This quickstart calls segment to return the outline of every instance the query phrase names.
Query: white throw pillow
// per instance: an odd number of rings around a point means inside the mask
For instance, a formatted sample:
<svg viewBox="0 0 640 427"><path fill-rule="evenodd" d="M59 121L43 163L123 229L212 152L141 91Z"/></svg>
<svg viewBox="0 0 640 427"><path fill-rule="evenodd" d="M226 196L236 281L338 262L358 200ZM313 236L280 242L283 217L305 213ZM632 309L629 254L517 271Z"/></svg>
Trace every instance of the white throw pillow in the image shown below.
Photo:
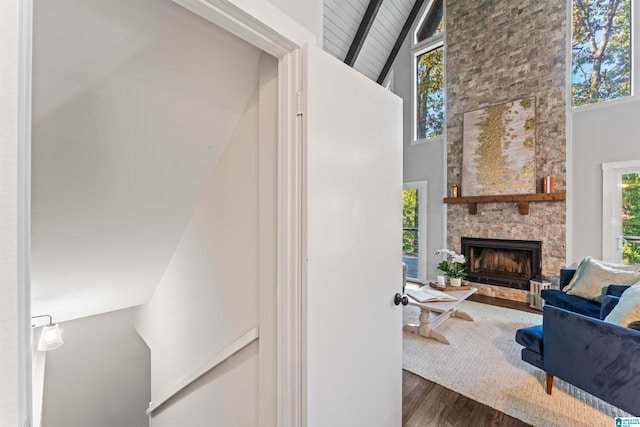
<svg viewBox="0 0 640 427"><path fill-rule="evenodd" d="M621 326L628 327L633 322L640 321L640 287L638 282L633 286L632 286L623 292L620 298L620 300L610 313L603 319L607 322L616 324Z"/></svg>
<svg viewBox="0 0 640 427"><path fill-rule="evenodd" d="M600 260L592 259L593 261L605 266L609 267L614 269L627 271L640 272L640 265L638 264L623 264L611 263Z"/></svg>
<svg viewBox="0 0 640 427"><path fill-rule="evenodd" d="M572 279L567 286L562 289L568 294L581 297L586 299L600 302L602 299L603 289L612 284L633 284L640 280L640 272L620 270L608 266L601 262L590 257L586 257L579 265Z"/></svg>

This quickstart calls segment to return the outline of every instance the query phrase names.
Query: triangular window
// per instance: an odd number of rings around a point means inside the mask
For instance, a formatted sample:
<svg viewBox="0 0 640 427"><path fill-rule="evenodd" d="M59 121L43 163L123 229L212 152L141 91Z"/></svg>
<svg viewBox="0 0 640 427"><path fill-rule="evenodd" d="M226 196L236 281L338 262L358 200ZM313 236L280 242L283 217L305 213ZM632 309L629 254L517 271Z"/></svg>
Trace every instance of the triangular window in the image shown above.
<svg viewBox="0 0 640 427"><path fill-rule="evenodd" d="M415 35L415 43L419 43L442 32L444 28L443 11L443 0L433 0L432 4L420 23Z"/></svg>

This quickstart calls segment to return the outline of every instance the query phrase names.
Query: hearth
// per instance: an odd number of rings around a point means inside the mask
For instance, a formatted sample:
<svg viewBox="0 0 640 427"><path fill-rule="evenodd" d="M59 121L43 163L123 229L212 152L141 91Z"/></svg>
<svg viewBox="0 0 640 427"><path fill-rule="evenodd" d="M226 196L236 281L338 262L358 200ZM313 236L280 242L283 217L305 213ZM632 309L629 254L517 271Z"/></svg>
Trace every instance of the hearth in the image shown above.
<svg viewBox="0 0 640 427"><path fill-rule="evenodd" d="M517 289L530 290L529 280L533 278L540 278L542 270L541 255L542 241L493 239L461 237L461 252L468 258L467 269L467 279L473 282L502 286Z"/></svg>

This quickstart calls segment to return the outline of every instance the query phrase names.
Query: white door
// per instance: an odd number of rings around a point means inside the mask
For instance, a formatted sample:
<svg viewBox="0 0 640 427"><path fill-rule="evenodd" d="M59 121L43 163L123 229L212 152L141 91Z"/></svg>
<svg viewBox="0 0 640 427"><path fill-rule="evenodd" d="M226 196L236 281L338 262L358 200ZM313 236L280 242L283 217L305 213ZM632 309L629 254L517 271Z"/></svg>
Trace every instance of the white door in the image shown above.
<svg viewBox="0 0 640 427"><path fill-rule="evenodd" d="M304 299L306 317L306 382L305 386L307 427L342 426L399 426L401 422L401 306L393 305L393 295L402 289L401 242L400 229L402 225L400 206L402 195L402 104L399 98L312 45L306 52L304 89L306 100L304 114L307 183L306 246L307 265Z"/></svg>

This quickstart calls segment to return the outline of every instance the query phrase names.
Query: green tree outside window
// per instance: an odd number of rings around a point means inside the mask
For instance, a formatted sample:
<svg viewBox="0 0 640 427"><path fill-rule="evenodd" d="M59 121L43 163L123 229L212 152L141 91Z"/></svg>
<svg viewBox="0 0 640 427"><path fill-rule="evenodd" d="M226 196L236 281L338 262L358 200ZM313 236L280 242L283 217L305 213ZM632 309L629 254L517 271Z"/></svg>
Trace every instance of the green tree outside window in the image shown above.
<svg viewBox="0 0 640 427"><path fill-rule="evenodd" d="M640 173L622 174L622 232L625 237L640 237ZM623 253L623 263L640 264L640 244L630 242L624 246Z"/></svg>
<svg viewBox="0 0 640 427"><path fill-rule="evenodd" d="M574 106L586 105L619 98L631 95L631 11L630 0L574 0L572 12L573 29L572 40L572 98Z"/></svg>

